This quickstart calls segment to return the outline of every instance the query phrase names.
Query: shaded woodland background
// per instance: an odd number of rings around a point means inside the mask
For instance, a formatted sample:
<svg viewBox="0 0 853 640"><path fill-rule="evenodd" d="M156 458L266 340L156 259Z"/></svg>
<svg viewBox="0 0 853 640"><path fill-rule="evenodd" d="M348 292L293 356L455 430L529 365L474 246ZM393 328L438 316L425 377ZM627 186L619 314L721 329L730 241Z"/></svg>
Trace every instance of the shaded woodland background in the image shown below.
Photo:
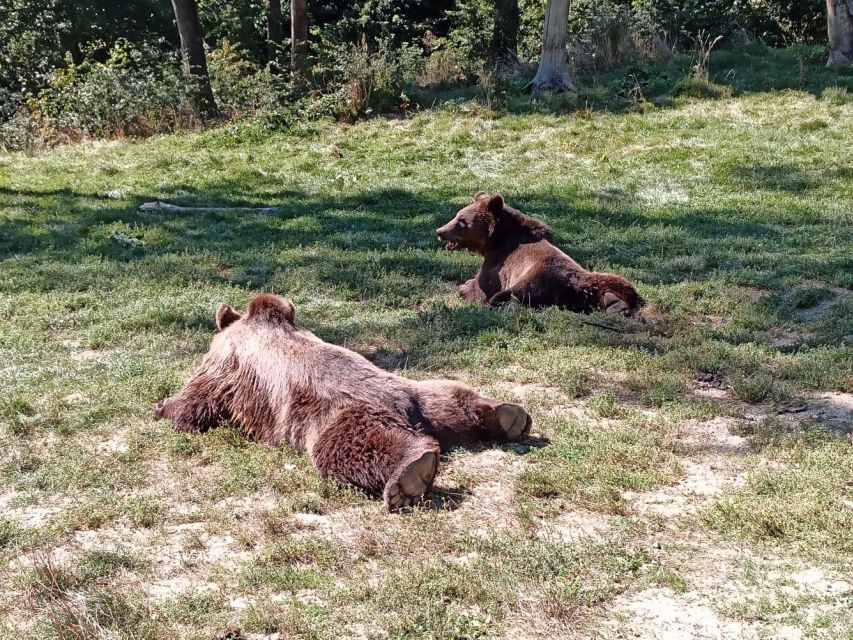
<svg viewBox="0 0 853 640"><path fill-rule="evenodd" d="M251 0L131 0L119 3L102 0L7 0L0 9L0 149L33 149L90 138L134 137L197 128L226 120L261 118L272 128L288 127L294 120L324 117L346 120L382 113L405 113L461 96L476 99L493 110L524 101L529 108L542 107L542 98L529 96L542 46L547 0L442 0L426 3L410 0L309 1ZM564 58L577 90L561 101L543 103L551 109L643 107L680 94L718 94L707 68L711 48L737 51L768 47L802 47L800 67L812 65L815 57L827 58L827 4L820 0L771 0L718 2L657 0L577 0L569 3L565 34L558 23L557 58ZM851 17L839 3L840 37ZM842 42L833 58L843 63L847 45ZM678 73L654 68L659 63L675 64Z"/></svg>

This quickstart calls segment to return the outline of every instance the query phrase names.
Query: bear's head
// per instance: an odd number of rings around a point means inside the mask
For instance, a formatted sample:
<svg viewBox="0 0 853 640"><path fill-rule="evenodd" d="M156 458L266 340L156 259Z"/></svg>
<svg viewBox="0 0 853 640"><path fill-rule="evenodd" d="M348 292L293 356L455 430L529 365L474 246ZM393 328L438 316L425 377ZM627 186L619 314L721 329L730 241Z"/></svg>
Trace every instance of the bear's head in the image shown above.
<svg viewBox="0 0 853 640"><path fill-rule="evenodd" d="M215 320L218 331L222 332L233 324L242 320L246 322L255 324L262 323L276 325L283 324L293 326L295 318L295 309L290 300L274 294L261 294L253 299L248 306L245 316L237 312L229 305L225 303L220 304L216 311Z"/></svg>
<svg viewBox="0 0 853 640"><path fill-rule="evenodd" d="M504 203L501 195L491 195L485 192L479 192L475 195L473 203L459 210L451 221L436 230L439 239L444 242L449 250L467 250L475 252L481 252L488 239L494 232L498 218L503 213Z"/></svg>
<svg viewBox="0 0 853 640"><path fill-rule="evenodd" d="M505 205L503 197L499 194L490 194L486 192L478 192L471 204L459 210L452 220L436 230L439 239L444 242L448 250L466 250L482 254L503 241L510 239L516 242L528 242L551 238L549 229L544 223L525 216L519 211Z"/></svg>
<svg viewBox="0 0 853 640"><path fill-rule="evenodd" d="M241 423L245 432L261 435L275 422L271 396L268 391L269 381L275 379L277 370L283 365L283 349L279 348L299 329L294 325L295 309L289 300L273 294L264 294L252 299L243 315L226 304L220 304L216 311L215 320L218 331L215 335L200 367L177 395L159 402L155 408L155 417L170 419L179 430L203 430L214 427L222 419L234 419Z"/></svg>

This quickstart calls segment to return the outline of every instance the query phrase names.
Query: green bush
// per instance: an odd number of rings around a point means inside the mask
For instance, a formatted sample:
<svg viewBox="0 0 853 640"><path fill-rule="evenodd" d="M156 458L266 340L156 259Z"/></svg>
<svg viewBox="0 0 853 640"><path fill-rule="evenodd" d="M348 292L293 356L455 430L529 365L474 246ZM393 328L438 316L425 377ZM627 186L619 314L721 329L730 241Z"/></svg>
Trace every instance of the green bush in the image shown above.
<svg viewBox="0 0 853 640"><path fill-rule="evenodd" d="M373 47L365 37L356 44L342 44L331 48L326 61L326 71L332 78L330 85L338 87L337 94L343 98L343 114L352 117L390 111L404 105L407 100L403 92L406 83L414 80L420 71L418 53L411 47L404 46L394 50L386 40Z"/></svg>
<svg viewBox="0 0 853 640"><path fill-rule="evenodd" d="M825 0L732 0L728 2L708 2L704 0L688 0L683 2L674 0L633 0L634 9L649 18L666 38L668 42L683 50L689 49L692 45L695 34L703 30L716 35L722 35L729 41L740 39L742 35L760 39L768 44L779 46L800 42L822 42L826 39Z"/></svg>
<svg viewBox="0 0 853 640"><path fill-rule="evenodd" d="M208 54L208 65L211 81L220 111L223 115L232 119L247 116L255 116L273 112L283 103L293 99L294 89L290 83L288 75L274 75L267 66L260 66L251 61L248 52L225 40L221 45Z"/></svg>
<svg viewBox="0 0 853 640"><path fill-rule="evenodd" d="M70 138L141 136L195 127L200 120L196 108L196 87L185 77L176 61L169 60L152 48L136 48L123 40L114 46L106 63L91 63L54 70L42 94L28 102L29 109L52 127Z"/></svg>
<svg viewBox="0 0 853 640"><path fill-rule="evenodd" d="M569 31L575 42L576 56L580 58L593 69L612 67L624 63L633 57L637 50L633 36L635 29L635 18L629 7L614 2L593 0L579 0L573 4L569 20Z"/></svg>

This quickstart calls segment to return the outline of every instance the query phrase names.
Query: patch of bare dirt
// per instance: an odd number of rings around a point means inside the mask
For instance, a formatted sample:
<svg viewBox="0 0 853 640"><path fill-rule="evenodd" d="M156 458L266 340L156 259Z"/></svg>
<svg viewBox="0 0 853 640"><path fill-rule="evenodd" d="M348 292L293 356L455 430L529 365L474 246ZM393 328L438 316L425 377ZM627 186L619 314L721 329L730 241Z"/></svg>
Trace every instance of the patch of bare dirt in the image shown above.
<svg viewBox="0 0 853 640"><path fill-rule="evenodd" d="M796 352L800 347L814 337L814 333L807 333L787 330L774 337L770 342L771 346L781 352L786 353Z"/></svg>
<svg viewBox="0 0 853 640"><path fill-rule="evenodd" d="M564 542L569 544L589 540L600 542L605 540L612 530L618 518L607 514L585 510L580 508L575 508L570 511L561 514L556 519L540 521L536 533L537 537L544 540Z"/></svg>
<svg viewBox="0 0 853 640"><path fill-rule="evenodd" d="M509 391L520 400L524 400L533 394L546 394L552 398L567 397L556 387L534 382L532 383L521 383L519 384L513 383L505 385Z"/></svg>
<svg viewBox="0 0 853 640"><path fill-rule="evenodd" d="M79 349L71 351L70 355L71 359L78 361L96 361L105 359L115 351L111 349L92 350L90 349Z"/></svg>
<svg viewBox="0 0 853 640"><path fill-rule="evenodd" d="M826 392L818 395L808 401L804 412L811 420L825 424L829 429L845 433L853 431L853 393L841 392Z"/></svg>
<svg viewBox="0 0 853 640"><path fill-rule="evenodd" d="M741 290L746 298L751 301L757 301L762 299L770 295L771 293L769 290L756 288L757 287L742 287Z"/></svg>
<svg viewBox="0 0 853 640"><path fill-rule="evenodd" d="M708 604L705 596L695 593L677 594L668 589L656 587L616 600L611 609L613 619L608 625L614 632L613 638L634 638L640 640L686 640L690 639L727 640L733 639L746 640L758 637L757 632L742 622L724 619Z"/></svg>
<svg viewBox="0 0 853 640"><path fill-rule="evenodd" d="M15 504L22 498L18 492L12 490L0 494L0 513L19 527L26 528L39 528L47 525L52 518L63 511L72 502L69 498L60 496L52 498L46 497L39 500L38 504L22 505Z"/></svg>
<svg viewBox="0 0 853 640"><path fill-rule="evenodd" d="M677 427L674 437L675 441L687 454L679 460L685 475L677 484L663 487L655 491L642 493L626 492L622 495L639 514L669 518L694 512L720 495L728 488L743 484L743 470L737 459L750 451L749 442L744 438L730 433L730 427L735 421L730 418L718 417L708 420L686 420Z"/></svg>
<svg viewBox="0 0 853 640"><path fill-rule="evenodd" d="M853 588L847 577L798 561L712 544L711 540L697 539L681 549L673 549L672 567L684 582L684 590L676 590L663 586L655 586L617 596L611 603L607 619L602 621L608 638L637 638L641 640L679 640L683 639L746 640L754 638L802 638L803 630L786 623L787 607L780 603L797 602L797 619L804 622L824 617L835 622L836 627L827 628L825 638L836 637L846 623L843 617L847 599ZM759 614L763 607L774 613Z"/></svg>
<svg viewBox="0 0 853 640"><path fill-rule="evenodd" d="M732 398L724 381L705 382L697 379L694 383L694 395L705 398L719 400L749 421L755 422L772 416L793 428L801 424L824 425L830 430L842 433L853 432L853 393L845 392L822 392L807 396L802 403L778 407L774 407L767 403L752 404Z"/></svg>
<svg viewBox="0 0 853 640"><path fill-rule="evenodd" d="M449 515L451 519L468 528L475 522L474 532L486 536L493 535L496 530L516 530L519 525L514 515L513 500L515 481L523 470L524 462L516 455L504 450L495 448L482 451L474 451L454 457L446 467L442 475L438 476L437 487L452 493L458 490L455 479L461 479L466 492L457 506Z"/></svg>
<svg viewBox="0 0 853 640"><path fill-rule="evenodd" d="M819 320L837 305L849 297L853 296L853 291L835 286L832 290L834 294L833 296L821 301L813 307L799 310L797 314L798 319L806 321L812 321Z"/></svg>

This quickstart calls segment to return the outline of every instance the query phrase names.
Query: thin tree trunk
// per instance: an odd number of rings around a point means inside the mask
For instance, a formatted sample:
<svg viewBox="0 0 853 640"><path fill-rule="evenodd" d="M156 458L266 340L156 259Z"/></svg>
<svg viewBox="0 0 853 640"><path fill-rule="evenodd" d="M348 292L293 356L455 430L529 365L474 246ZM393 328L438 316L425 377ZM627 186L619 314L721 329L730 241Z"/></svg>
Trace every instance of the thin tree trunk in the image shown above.
<svg viewBox="0 0 853 640"><path fill-rule="evenodd" d="M283 28L281 6L281 0L267 0L267 36L268 58L270 63L274 63L278 56L279 48L283 41Z"/></svg>
<svg viewBox="0 0 853 640"><path fill-rule="evenodd" d="M72 62L76 67L82 64L84 60L82 52L78 41L73 35L66 33L60 33L59 37L61 49L71 54Z"/></svg>
<svg viewBox="0 0 853 640"><path fill-rule="evenodd" d="M307 69L308 35L308 25L307 4L307 0L291 0L291 72L296 76L305 77Z"/></svg>
<svg viewBox="0 0 853 640"><path fill-rule="evenodd" d="M847 64L853 64L853 0L827 0L827 17L828 33L829 55L826 67L832 67Z"/></svg>
<svg viewBox="0 0 853 640"><path fill-rule="evenodd" d="M572 92L576 90L569 71L566 56L566 44L568 29L568 22L569 0L548 0L544 24L542 52L537 73L532 82L533 93L552 92Z"/></svg>
<svg viewBox="0 0 853 640"><path fill-rule="evenodd" d="M489 55L490 65L495 67L505 62L513 62L517 60L519 21L519 11L518 0L495 0L495 24L490 45Z"/></svg>
<svg viewBox="0 0 853 640"><path fill-rule="evenodd" d="M185 72L197 79L200 89L201 108L206 117L215 117L219 113L212 90L209 76L204 48L203 35L195 0L172 0L177 26L179 32Z"/></svg>

